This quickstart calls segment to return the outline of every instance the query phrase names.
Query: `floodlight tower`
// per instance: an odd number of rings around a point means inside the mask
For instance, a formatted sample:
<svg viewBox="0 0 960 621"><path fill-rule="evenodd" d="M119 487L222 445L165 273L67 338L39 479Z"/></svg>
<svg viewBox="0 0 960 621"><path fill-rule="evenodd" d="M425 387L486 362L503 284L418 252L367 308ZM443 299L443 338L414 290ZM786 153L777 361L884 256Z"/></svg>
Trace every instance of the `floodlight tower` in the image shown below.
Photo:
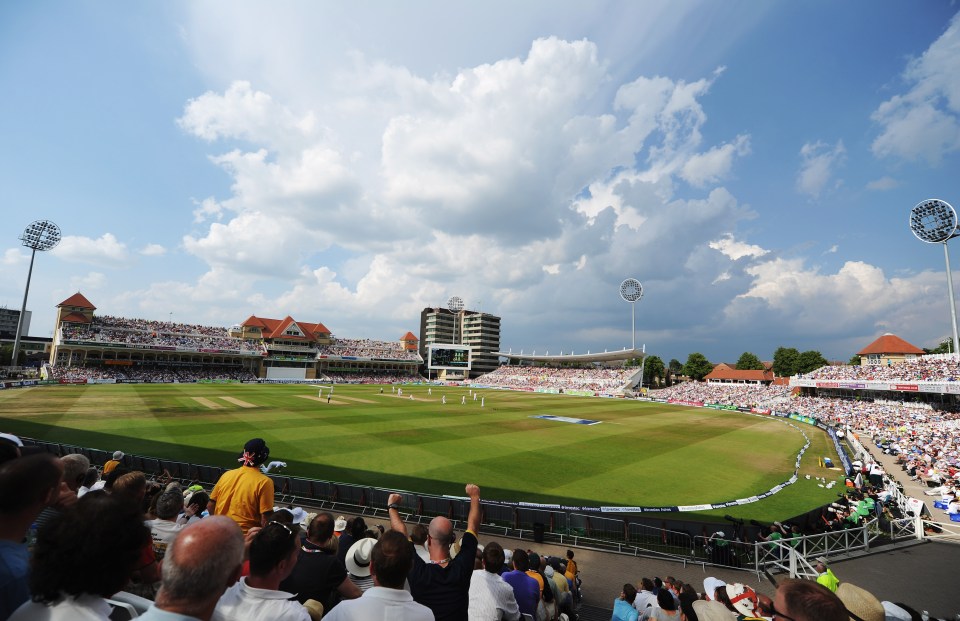
<svg viewBox="0 0 960 621"><path fill-rule="evenodd" d="M449 310L455 315L454 320L454 331L455 341L459 342L456 344L462 344L463 338L462 332L463 330L463 317L461 313L464 308L464 302L462 298L458 296L453 296L448 299L447 305Z"/></svg>
<svg viewBox="0 0 960 621"><path fill-rule="evenodd" d="M641 299L643 294L643 289L641 284L637 279L629 278L623 281L620 286L620 295L623 300L631 303L632 346L632 349L635 350L635 303Z"/></svg>
<svg viewBox="0 0 960 621"><path fill-rule="evenodd" d="M939 199L928 199L916 205L910 212L909 225L912 232L920 240L929 243L942 243L945 256L947 281L952 323L953 351L960 352L960 338L958 334L957 314L947 242L952 238L960 235L957 231L958 225L957 215L953 207L948 203Z"/></svg>
<svg viewBox="0 0 960 621"><path fill-rule="evenodd" d="M61 233L59 227L51 221L39 220L30 224L24 231L20 238L22 245L32 249L22 308L18 320L11 360L11 366L17 366L17 359L23 322L25 314L35 255L37 251L47 251L58 245L61 239Z"/></svg>

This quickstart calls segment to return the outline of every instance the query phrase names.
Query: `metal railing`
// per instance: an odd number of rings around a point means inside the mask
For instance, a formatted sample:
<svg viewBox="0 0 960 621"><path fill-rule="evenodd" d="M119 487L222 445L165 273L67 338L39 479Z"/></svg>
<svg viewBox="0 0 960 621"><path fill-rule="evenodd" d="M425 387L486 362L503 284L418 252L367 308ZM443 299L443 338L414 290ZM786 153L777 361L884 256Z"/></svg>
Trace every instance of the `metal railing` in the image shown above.
<svg viewBox="0 0 960 621"><path fill-rule="evenodd" d="M894 520L873 519L860 526L772 542L751 543L733 540L721 550L708 536L692 534L686 527L712 531L712 526L690 521L661 519L661 527L634 521L627 516L613 517L482 500L482 532L488 534L681 562L685 564L718 565L759 573L763 571L782 571L800 575L812 569L806 559L821 556L835 557L867 552L881 539L886 543L929 537L960 541L960 523L931 525L917 518ZM337 511L387 520L387 498L394 490L270 474L275 486L276 505L302 505L311 509ZM124 455L122 462L127 467L157 478L169 476L186 484L214 485L226 468L134 455ZM407 524L426 522L439 514L448 517L459 531L465 529L469 506L468 498L432 495L405 492L402 513ZM103 464L113 456L108 451L22 438L57 455L81 452L95 464Z"/></svg>

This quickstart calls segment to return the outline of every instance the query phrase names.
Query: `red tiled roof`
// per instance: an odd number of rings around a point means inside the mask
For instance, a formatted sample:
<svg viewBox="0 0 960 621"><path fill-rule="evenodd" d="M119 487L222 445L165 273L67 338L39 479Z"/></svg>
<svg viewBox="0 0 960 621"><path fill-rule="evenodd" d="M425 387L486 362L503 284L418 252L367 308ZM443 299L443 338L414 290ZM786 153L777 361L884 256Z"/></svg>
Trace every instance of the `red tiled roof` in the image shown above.
<svg viewBox="0 0 960 621"><path fill-rule="evenodd" d="M76 312L72 312L61 318L61 321L77 323L90 323L91 321L88 317L80 313Z"/></svg>
<svg viewBox="0 0 960 621"><path fill-rule="evenodd" d="M57 307L69 306L93 310L96 309L79 291L62 302Z"/></svg>
<svg viewBox="0 0 960 621"><path fill-rule="evenodd" d="M709 380L712 379L723 380L746 381L773 381L774 375L771 371L751 370L741 370L726 368L718 368L721 367L726 367L726 365L720 365L703 379Z"/></svg>
<svg viewBox="0 0 960 621"><path fill-rule="evenodd" d="M281 337L290 339L315 340L319 337L329 335L330 331L321 323L312 323L295 321L292 317L288 316L281 320L251 316L242 325L248 327L260 327L264 338L268 339ZM304 337L285 335L284 332L290 325L295 323L305 335Z"/></svg>
<svg viewBox="0 0 960 621"><path fill-rule="evenodd" d="M240 325L243 327L255 327L264 328L266 327L264 321L254 315L252 315Z"/></svg>
<svg viewBox="0 0 960 621"><path fill-rule="evenodd" d="M403 341L418 341L418 338L409 331L404 335L402 336L400 340Z"/></svg>
<svg viewBox="0 0 960 621"><path fill-rule="evenodd" d="M889 333L878 338L858 353L858 355L879 354L925 354L924 350L909 343L897 336Z"/></svg>

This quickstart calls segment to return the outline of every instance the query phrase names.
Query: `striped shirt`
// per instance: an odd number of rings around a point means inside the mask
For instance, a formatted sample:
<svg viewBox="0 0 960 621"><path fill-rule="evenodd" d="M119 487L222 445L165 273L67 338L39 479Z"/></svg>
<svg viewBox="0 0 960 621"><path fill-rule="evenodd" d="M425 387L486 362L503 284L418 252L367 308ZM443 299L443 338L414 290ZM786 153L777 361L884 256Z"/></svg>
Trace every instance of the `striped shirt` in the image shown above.
<svg viewBox="0 0 960 621"><path fill-rule="evenodd" d="M514 593L513 588L498 575L481 569L474 570L471 579L469 591L469 605L468 614L469 621L498 621L502 620L515 621L521 617Z"/></svg>

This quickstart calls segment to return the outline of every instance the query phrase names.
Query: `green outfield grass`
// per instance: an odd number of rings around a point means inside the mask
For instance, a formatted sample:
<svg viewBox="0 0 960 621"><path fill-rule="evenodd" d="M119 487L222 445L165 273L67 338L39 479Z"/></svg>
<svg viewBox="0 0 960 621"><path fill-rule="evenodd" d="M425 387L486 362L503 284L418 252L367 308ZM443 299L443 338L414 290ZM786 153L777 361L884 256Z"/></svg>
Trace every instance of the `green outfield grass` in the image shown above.
<svg viewBox="0 0 960 621"><path fill-rule="evenodd" d="M0 392L0 430L38 439L232 468L246 439L265 437L273 458L288 462L285 474L417 492L461 494L466 480L480 484L485 498L584 505L656 506L716 502L752 496L788 479L796 456L805 441L800 432L776 419L727 412L621 400L482 390L486 405L471 399L460 405L467 388L447 388L405 387L403 399L377 386L336 386L332 403L317 399L318 389L301 385L145 384L35 387ZM764 501L712 513L764 520L787 518L836 498L836 493L804 479ZM802 462L801 475L838 476L817 466L817 457L835 454L823 431L803 425L812 443ZM531 418L543 414L602 421L589 426Z"/></svg>

